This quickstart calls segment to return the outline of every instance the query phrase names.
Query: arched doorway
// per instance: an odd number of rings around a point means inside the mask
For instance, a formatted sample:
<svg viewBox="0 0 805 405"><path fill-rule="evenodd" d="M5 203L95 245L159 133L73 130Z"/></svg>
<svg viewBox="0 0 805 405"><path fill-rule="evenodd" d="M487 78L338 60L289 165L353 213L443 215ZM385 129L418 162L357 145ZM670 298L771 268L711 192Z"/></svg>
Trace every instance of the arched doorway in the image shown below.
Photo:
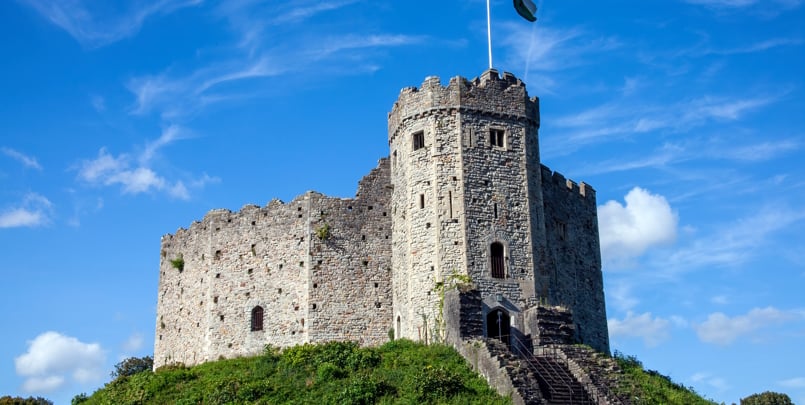
<svg viewBox="0 0 805 405"><path fill-rule="evenodd" d="M487 337L498 339L507 345L510 345L510 317L507 312L501 309L497 309L488 313L486 318L487 332Z"/></svg>

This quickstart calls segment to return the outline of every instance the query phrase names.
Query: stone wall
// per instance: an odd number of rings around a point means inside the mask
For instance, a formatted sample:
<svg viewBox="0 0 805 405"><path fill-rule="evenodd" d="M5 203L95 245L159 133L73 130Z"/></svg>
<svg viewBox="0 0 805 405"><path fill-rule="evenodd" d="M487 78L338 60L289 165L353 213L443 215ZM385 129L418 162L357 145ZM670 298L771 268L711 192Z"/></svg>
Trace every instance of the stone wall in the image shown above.
<svg viewBox="0 0 805 405"><path fill-rule="evenodd" d="M155 343L155 367L172 363L195 364L223 357L232 357L259 353L267 344L284 347L302 343L335 340L354 340L368 345L385 342L391 323L390 236L388 159L382 159L377 167L360 182L355 199L330 198L315 192L305 193L287 204L275 199L264 207L247 205L238 212L212 210L201 221L162 238L162 243ZM259 305L264 309L263 330L251 331L251 310ZM330 227L330 237L320 239L317 231L326 223ZM181 270L171 263L180 257L185 262Z"/></svg>
<svg viewBox="0 0 805 405"><path fill-rule="evenodd" d="M511 335L524 339L532 329L526 312L541 302L570 308L579 340L607 353L608 341L594 190L584 183L578 185L540 164L538 132L540 123L538 98L530 98L523 83L510 74L490 70L472 81L456 76L444 87L438 77L428 77L419 88L403 88L388 117L390 155L360 181L355 198L341 200L310 191L287 203L274 200L264 207L245 205L240 211L214 210L188 228L162 238L155 349L155 366L173 363L195 364L213 359L259 353L267 344L284 347L307 342L350 340L369 346L384 342L393 327L395 336L427 341L435 337L440 301L435 285L453 274L469 276L478 290L470 308L461 308L460 324L487 333L486 315L503 310L511 320ZM503 246L503 277L493 277L491 245ZM263 330L251 331L251 313L256 306L264 309ZM183 266L171 264L181 257ZM447 324L456 320L445 314Z"/></svg>
<svg viewBox="0 0 805 405"><path fill-rule="evenodd" d="M577 184L564 178L561 174L543 166L542 171L546 236L549 258L546 269L552 280L549 300L551 304L565 306L571 310L576 331L576 335L579 341L605 353L609 352L608 334L603 287L597 217L596 196L593 188L584 183Z"/></svg>
<svg viewBox="0 0 805 405"><path fill-rule="evenodd" d="M540 202L539 171L530 172L537 179L529 179L529 161L539 160L537 133L539 119L537 99L528 97L524 84L509 73L500 78L496 71L490 71L471 81L455 76L447 86L442 86L438 77L428 77L420 87L403 89L389 116L389 138L392 160L393 256L395 313L400 320L400 336L421 340L425 320L435 317L437 304L432 292L433 286L450 274L469 275L485 296L500 292L522 308L534 294L534 251L532 242L531 211L541 207L532 208L529 193L536 194L534 201ZM495 279L491 277L489 248L494 241L505 245L505 277ZM505 141L493 146L489 136L492 129L505 134ZM421 137L421 146L416 138Z"/></svg>

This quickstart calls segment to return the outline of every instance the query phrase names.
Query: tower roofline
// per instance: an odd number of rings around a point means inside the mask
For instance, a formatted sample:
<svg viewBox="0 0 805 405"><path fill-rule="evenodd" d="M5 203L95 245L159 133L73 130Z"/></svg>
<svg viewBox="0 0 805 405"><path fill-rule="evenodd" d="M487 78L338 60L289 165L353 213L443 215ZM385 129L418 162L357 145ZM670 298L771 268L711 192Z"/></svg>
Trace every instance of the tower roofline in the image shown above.
<svg viewBox="0 0 805 405"><path fill-rule="evenodd" d="M529 97L524 82L508 71L501 76L496 69L489 69L471 80L458 75L451 78L447 86L442 86L439 76L428 76L419 87L406 87L402 89L388 116L389 134L389 142L395 137L400 126L410 119L420 119L440 111L472 112L476 114L498 117L516 121L525 120L531 125L539 127L539 110L537 97Z"/></svg>

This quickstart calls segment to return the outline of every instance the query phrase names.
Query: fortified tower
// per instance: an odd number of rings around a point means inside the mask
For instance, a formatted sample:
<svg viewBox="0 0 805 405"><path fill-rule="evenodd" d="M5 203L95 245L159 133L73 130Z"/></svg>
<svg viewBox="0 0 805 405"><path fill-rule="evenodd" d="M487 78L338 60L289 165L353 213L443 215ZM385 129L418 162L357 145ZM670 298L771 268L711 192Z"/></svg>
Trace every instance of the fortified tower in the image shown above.
<svg viewBox="0 0 805 405"><path fill-rule="evenodd" d="M173 363L196 364L221 357L234 357L259 353L267 345L286 347L304 343L346 340L377 346L388 340L390 328L396 336L422 341L444 340L460 349L464 343L479 338L496 338L517 349L562 342L583 342L604 353L609 351L594 189L583 183L577 184L541 165L538 141L540 120L538 99L529 97L524 84L511 74L490 70L472 81L456 76L444 87L436 76L427 78L420 88L403 88L388 117L390 155L360 181L354 198L330 197L310 191L287 203L275 200L262 207L247 205L238 212L214 209L199 221L162 238L154 353L155 367ZM459 293L437 288L453 281L455 275L472 282ZM555 312L563 313L556 339L544 325L557 325ZM545 308L557 304L568 310Z"/></svg>
<svg viewBox="0 0 805 405"><path fill-rule="evenodd" d="M488 70L482 76L471 81L455 76L445 88L437 77L428 77L420 88L404 88L389 115L392 197L392 287L395 335L416 340L426 339L439 315L440 297L433 292L437 283L444 282L454 274L468 276L476 286L482 302L482 313L475 314L485 336L504 338L537 334L537 304L563 305L572 311L578 339L602 351L609 351L598 242L595 195L589 186L568 181L541 165L538 145L539 103L537 97L529 98L524 84L508 72L501 77L496 70Z"/></svg>

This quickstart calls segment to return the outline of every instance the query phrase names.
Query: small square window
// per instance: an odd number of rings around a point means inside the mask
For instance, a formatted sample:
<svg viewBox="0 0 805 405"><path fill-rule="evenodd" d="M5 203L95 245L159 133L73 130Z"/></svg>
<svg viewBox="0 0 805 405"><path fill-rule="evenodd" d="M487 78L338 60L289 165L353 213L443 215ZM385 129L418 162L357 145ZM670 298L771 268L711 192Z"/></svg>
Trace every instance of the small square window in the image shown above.
<svg viewBox="0 0 805 405"><path fill-rule="evenodd" d="M422 148L425 146L424 139L424 131L419 131L414 133L412 137L413 143L413 150L417 150Z"/></svg>
<svg viewBox="0 0 805 405"><path fill-rule="evenodd" d="M489 137L490 141L490 145L493 147L505 148L505 131L500 129L490 129Z"/></svg>

